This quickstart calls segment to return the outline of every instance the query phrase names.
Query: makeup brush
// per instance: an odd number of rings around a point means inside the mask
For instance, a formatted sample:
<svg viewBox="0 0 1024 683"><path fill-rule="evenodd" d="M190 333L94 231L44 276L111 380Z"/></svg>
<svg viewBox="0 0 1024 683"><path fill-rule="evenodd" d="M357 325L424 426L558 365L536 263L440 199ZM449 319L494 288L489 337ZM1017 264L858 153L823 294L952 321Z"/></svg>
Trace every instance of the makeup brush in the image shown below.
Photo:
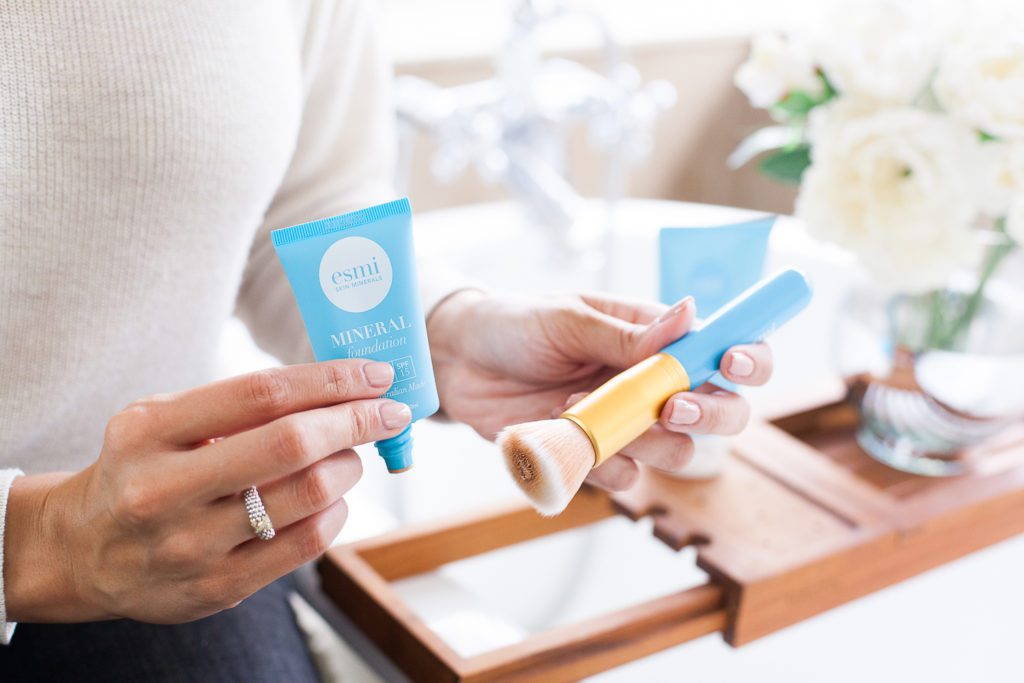
<svg viewBox="0 0 1024 683"><path fill-rule="evenodd" d="M666 401L676 392L693 390L717 373L723 354L732 346L760 341L803 309L811 299L811 288L805 277L797 270L789 269L754 285L718 311L700 326L655 354L612 378L556 418L510 426L500 433L497 440L511 475L541 514L552 516L563 511L581 486L589 471L622 449L656 422Z"/></svg>

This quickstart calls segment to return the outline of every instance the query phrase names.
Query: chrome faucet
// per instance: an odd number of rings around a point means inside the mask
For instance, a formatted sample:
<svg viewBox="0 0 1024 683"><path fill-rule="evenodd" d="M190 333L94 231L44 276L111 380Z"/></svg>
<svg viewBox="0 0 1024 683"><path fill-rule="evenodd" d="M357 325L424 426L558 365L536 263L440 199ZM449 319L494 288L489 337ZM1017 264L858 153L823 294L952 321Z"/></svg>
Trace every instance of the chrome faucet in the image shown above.
<svg viewBox="0 0 1024 683"><path fill-rule="evenodd" d="M525 207L529 221L547 229L560 246L580 250L601 237L574 230L583 200L568 179L567 148L569 132L583 126L589 143L604 159L604 197L612 205L625 194L629 166L645 159L652 149L654 124L660 112L675 105L676 89L664 80L644 84L636 68L625 62L606 22L595 12L573 8L561 1L522 0L514 7L510 34L497 60L494 78L444 89L412 75L397 79L398 114L406 144L417 131L433 136L439 146L431 161L431 171L440 182L450 182L471 166L486 182L499 183ZM589 24L598 31L601 43L601 72L595 71L575 61L544 55L539 32L557 21ZM403 155L407 183L409 151L405 143Z"/></svg>

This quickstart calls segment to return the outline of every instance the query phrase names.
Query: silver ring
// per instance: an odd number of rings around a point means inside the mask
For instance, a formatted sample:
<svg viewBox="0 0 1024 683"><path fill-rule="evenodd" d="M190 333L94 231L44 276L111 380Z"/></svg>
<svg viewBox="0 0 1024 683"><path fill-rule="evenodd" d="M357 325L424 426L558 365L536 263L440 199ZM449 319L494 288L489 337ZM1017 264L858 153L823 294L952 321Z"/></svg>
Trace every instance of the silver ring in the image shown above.
<svg viewBox="0 0 1024 683"><path fill-rule="evenodd" d="M249 521L255 535L260 539L264 541L268 541L274 538L276 533L259 493L254 485L245 491L244 496L244 501Z"/></svg>

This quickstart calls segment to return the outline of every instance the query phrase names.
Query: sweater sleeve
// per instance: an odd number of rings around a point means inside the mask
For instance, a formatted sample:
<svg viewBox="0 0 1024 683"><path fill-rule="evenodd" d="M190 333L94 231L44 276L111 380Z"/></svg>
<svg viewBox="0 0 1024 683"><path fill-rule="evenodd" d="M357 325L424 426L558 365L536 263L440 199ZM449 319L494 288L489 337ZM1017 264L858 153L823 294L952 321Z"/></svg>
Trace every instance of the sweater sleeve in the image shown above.
<svg viewBox="0 0 1024 683"><path fill-rule="evenodd" d="M4 575L4 545L6 513L9 490L15 478L23 474L22 470L14 469L0 469L0 645L8 645L13 634L16 624L7 622L5 598Z"/></svg>
<svg viewBox="0 0 1024 683"><path fill-rule="evenodd" d="M266 213L264 223L254 239L239 295L236 311L262 349L288 363L313 360L297 305L269 238L270 230L370 206L396 197L393 185L397 136L392 91L393 74L376 25L378 3L362 0L340 0L313 4L303 43L303 58L306 98L295 153L277 194ZM439 281L420 272L425 311L429 312L454 286L449 279ZM420 270L430 270L430 264L423 263Z"/></svg>

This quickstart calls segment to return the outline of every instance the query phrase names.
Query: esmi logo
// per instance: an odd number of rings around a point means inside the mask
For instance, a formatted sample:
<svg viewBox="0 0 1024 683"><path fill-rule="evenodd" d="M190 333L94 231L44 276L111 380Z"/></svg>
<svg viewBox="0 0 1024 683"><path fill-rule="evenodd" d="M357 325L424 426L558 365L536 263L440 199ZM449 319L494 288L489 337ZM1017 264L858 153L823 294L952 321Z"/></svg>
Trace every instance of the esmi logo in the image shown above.
<svg viewBox="0 0 1024 683"><path fill-rule="evenodd" d="M343 310L356 313L368 311L382 302L389 292L393 277L391 262L386 252L378 243L363 237L347 237L337 241L326 250L321 260L319 271L320 284L325 294L332 304Z"/></svg>
<svg viewBox="0 0 1024 683"><path fill-rule="evenodd" d="M331 275L331 280L336 287L353 284L356 281L361 282L366 281L373 277L379 276L380 271L376 256L373 256L370 263L355 266L339 271L334 271Z"/></svg>

